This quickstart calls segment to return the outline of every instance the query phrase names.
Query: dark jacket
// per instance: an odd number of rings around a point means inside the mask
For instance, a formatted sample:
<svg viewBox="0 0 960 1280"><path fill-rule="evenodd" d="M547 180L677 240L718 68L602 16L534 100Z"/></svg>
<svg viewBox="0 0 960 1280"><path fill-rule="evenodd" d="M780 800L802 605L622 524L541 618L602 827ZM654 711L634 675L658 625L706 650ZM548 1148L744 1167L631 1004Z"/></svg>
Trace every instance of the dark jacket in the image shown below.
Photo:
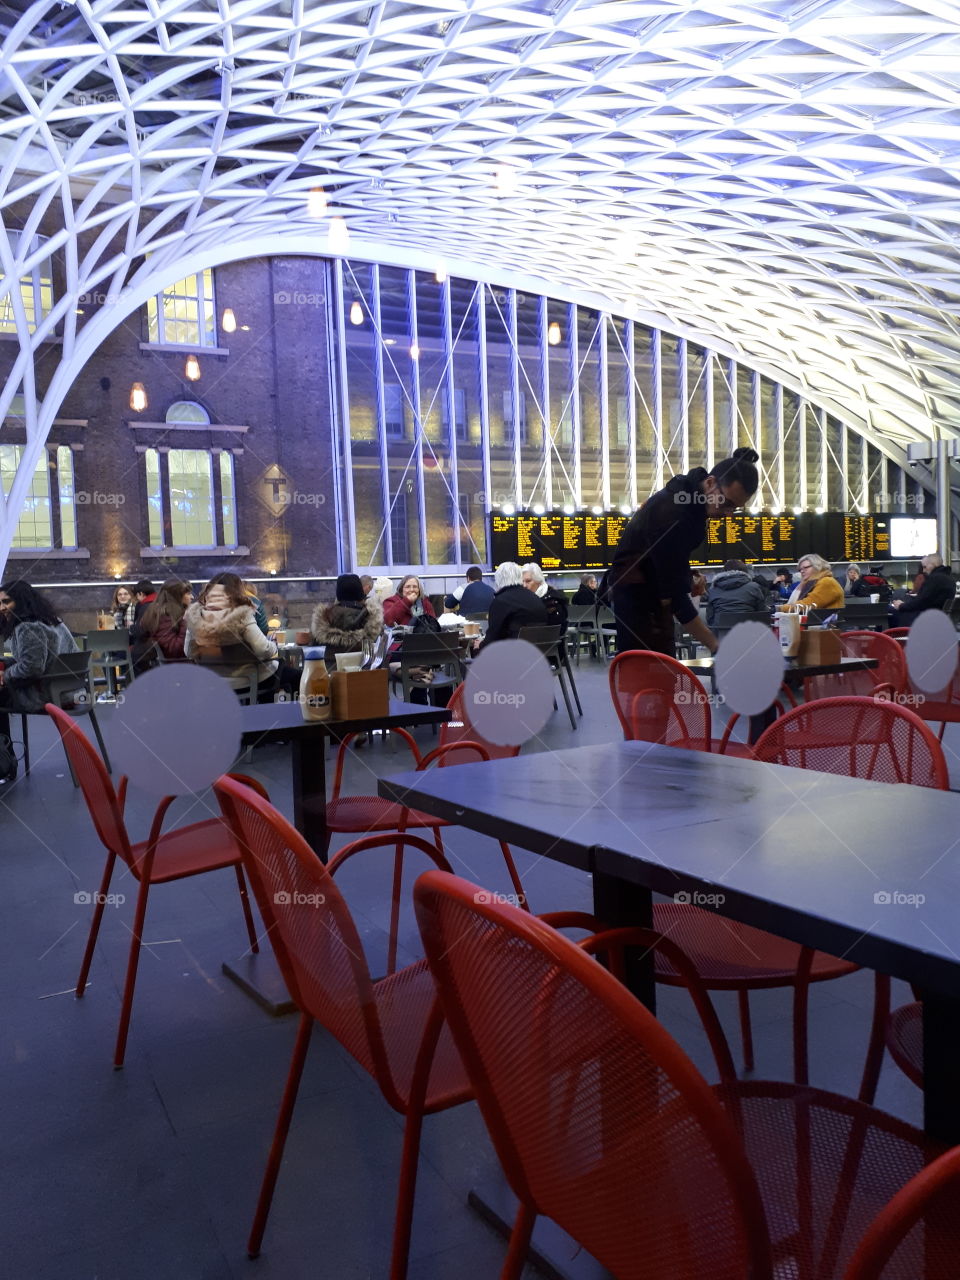
<svg viewBox="0 0 960 1280"><path fill-rule="evenodd" d="M930 572L916 596L904 602L900 609L892 612L896 620L895 625L909 627L919 614L930 609L941 609L956 597L956 581L950 569L945 566L938 566Z"/></svg>
<svg viewBox="0 0 960 1280"><path fill-rule="evenodd" d="M889 601L892 597L892 589L886 578L879 574L863 574L860 581L866 584L866 595L879 594L881 604Z"/></svg>
<svg viewBox="0 0 960 1280"><path fill-rule="evenodd" d="M4 686L8 693L8 706L3 709L18 712L39 712L50 699L49 685L43 677L56 665L56 659L60 654L77 652L77 646L70 631L62 621L54 625L35 620L18 622L6 641L14 661L6 663L4 674Z"/></svg>
<svg viewBox="0 0 960 1280"><path fill-rule="evenodd" d="M480 649L499 640L518 637L520 629L527 626L545 626L550 624L547 608L543 600L523 585L513 585L502 588L496 592L488 612L488 628Z"/></svg>
<svg viewBox="0 0 960 1280"><path fill-rule="evenodd" d="M185 661L184 647L187 627L185 616L181 617L178 623L174 624L168 614L162 614L158 620L156 627L152 634L147 637L158 646L166 662Z"/></svg>
<svg viewBox="0 0 960 1280"><path fill-rule="evenodd" d="M767 593L748 573L738 570L729 570L716 574L708 591L706 599L706 621L708 626L714 626L717 616L723 613L743 613L766 609L767 605Z"/></svg>
<svg viewBox="0 0 960 1280"><path fill-rule="evenodd" d="M548 585L545 592L539 596L546 608L549 625L560 625L565 631L567 624L569 608L565 595L555 587Z"/></svg>
<svg viewBox="0 0 960 1280"><path fill-rule="evenodd" d="M880 594L872 592L873 591L862 575L852 582L845 575L842 583L845 597L850 598L867 598L872 594Z"/></svg>
<svg viewBox="0 0 960 1280"><path fill-rule="evenodd" d="M493 587L481 581L472 581L466 586L460 598L460 615L464 616L472 613L484 613L488 611L495 595L495 591Z"/></svg>
<svg viewBox="0 0 960 1280"><path fill-rule="evenodd" d="M664 488L651 496L626 524L607 576L607 585L614 589L626 587L636 588L659 610L659 601L669 599L674 616L683 624L697 617L698 610L690 598L692 579L689 556L706 540L707 508L700 486L708 474L704 468L696 468L688 473L674 476Z"/></svg>
<svg viewBox="0 0 960 1280"><path fill-rule="evenodd" d="M407 626L411 625L413 618L410 605L404 597L398 593L386 598L383 603L383 615L386 626ZM428 597L422 596L423 612L430 617L435 617L435 611Z"/></svg>
<svg viewBox="0 0 960 1280"><path fill-rule="evenodd" d="M371 594L362 602L337 602L318 605L314 611L311 623L311 633L316 644L325 646L327 658L335 657L337 653L361 652L365 641L372 643L383 633L384 625L383 611L378 599Z"/></svg>
<svg viewBox="0 0 960 1280"><path fill-rule="evenodd" d="M571 599L570 603L575 606L580 606L595 605L597 602L597 591L582 584L581 584Z"/></svg>

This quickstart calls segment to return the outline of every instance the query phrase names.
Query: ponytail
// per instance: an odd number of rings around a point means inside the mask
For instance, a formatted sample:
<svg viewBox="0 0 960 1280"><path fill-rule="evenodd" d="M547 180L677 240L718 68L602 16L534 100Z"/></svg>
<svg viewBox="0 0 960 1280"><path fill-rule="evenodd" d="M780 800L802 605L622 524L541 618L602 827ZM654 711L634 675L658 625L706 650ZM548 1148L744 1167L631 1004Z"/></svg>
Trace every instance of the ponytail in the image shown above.
<svg viewBox="0 0 960 1280"><path fill-rule="evenodd" d="M760 460L757 451L749 447L740 447L735 450L732 456L717 462L709 473L724 487L739 482L748 497L752 496L759 488L759 474L755 464Z"/></svg>

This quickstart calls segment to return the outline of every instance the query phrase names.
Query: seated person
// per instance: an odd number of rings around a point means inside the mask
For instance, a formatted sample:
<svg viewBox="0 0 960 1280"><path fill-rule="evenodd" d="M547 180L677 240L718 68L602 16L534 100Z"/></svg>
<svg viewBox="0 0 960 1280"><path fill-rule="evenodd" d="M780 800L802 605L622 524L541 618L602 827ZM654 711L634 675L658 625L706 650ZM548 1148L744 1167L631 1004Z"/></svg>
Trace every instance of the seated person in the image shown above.
<svg viewBox="0 0 960 1280"><path fill-rule="evenodd" d="M471 566L466 573L466 583L454 589L453 595L459 602L461 616L476 613L487 613L494 596L494 588L482 580L482 570L477 566Z"/></svg>
<svg viewBox="0 0 960 1280"><path fill-rule="evenodd" d="M364 594L361 578L354 574L343 574L337 577L334 602L317 605L312 616L311 631L314 643L325 646L325 659L330 670L337 653L362 653L365 642L373 646L384 631L383 609L375 593Z"/></svg>
<svg viewBox="0 0 960 1280"><path fill-rule="evenodd" d="M559 625L564 630L566 629L569 610L565 595L556 588L547 584L542 568L532 561L522 566L523 585L542 599L546 607L549 625Z"/></svg>
<svg viewBox="0 0 960 1280"><path fill-rule="evenodd" d="M114 625L116 629L128 629L133 625L136 606L136 601L131 590L124 586L118 586L115 590L110 611L113 616Z"/></svg>
<svg viewBox="0 0 960 1280"><path fill-rule="evenodd" d="M859 565L851 562L848 565L843 586L845 598L868 598L872 593L868 584L864 579Z"/></svg>
<svg viewBox="0 0 960 1280"><path fill-rule="evenodd" d="M132 627L138 623L149 604L153 603L156 598L156 589L151 581L145 578L138 581L133 592L135 602Z"/></svg>
<svg viewBox="0 0 960 1280"><path fill-rule="evenodd" d="M579 587L570 601L571 605L584 606L596 605L598 580L594 574L585 574L581 576Z"/></svg>
<svg viewBox="0 0 960 1280"><path fill-rule="evenodd" d="M3 648L13 655L0 673L0 738L9 742L9 713L29 713L41 711L50 698L50 689L45 677L55 666L59 654L77 652L77 646L70 632L50 603L25 581L12 579L0 586L0 638ZM17 768L15 760L0 781L13 781Z"/></svg>
<svg viewBox="0 0 960 1280"><path fill-rule="evenodd" d="M891 627L910 627L921 613L931 609L942 609L956 598L956 580L950 569L944 565L942 559L937 553L923 558L921 566L924 577L922 586L913 598L906 600L896 600L891 603L889 614Z"/></svg>
<svg viewBox="0 0 960 1280"><path fill-rule="evenodd" d="M881 603L887 603L892 597L893 591L889 582L883 574L880 567L876 566L862 575L862 580L866 585L866 595L875 594L879 595Z"/></svg>
<svg viewBox="0 0 960 1280"><path fill-rule="evenodd" d="M774 579L773 588L780 600L785 601L789 599L794 587L793 576L789 570L785 569L780 569L775 572Z"/></svg>
<svg viewBox="0 0 960 1280"><path fill-rule="evenodd" d="M418 618L425 616L435 619L436 615L429 598L425 595L419 578L415 575L407 575L402 580L396 593L383 601L383 616L387 626L412 626Z"/></svg>
<svg viewBox="0 0 960 1280"><path fill-rule="evenodd" d="M498 566L495 576L495 594L488 613L488 626L485 636L478 646L482 649L499 640L518 637L520 629L527 626L550 625L545 602L533 592L523 587L523 572L518 564L507 561Z"/></svg>
<svg viewBox="0 0 960 1280"><path fill-rule="evenodd" d="M238 575L227 571L214 576L200 594L199 600L189 605L185 612L186 634L184 647L185 657L216 665L236 689L246 689L253 678L258 688L258 699L269 700L280 688L292 692L299 687L299 673L277 661L278 648L275 642L267 638L257 624L254 609Z"/></svg>
<svg viewBox="0 0 960 1280"><path fill-rule="evenodd" d="M458 627L462 624L462 619L459 612L460 607L459 602L454 594L448 594L444 600L444 611L438 618L438 622L441 628Z"/></svg>
<svg viewBox="0 0 960 1280"><path fill-rule="evenodd" d="M768 592L752 577L745 563L737 559L729 559L724 563L723 570L715 575L706 594L706 624L713 629L719 615L729 613L748 613L767 609Z"/></svg>
<svg viewBox="0 0 960 1280"><path fill-rule="evenodd" d="M193 600L192 588L188 582L180 580L169 580L161 586L153 603L149 605L140 619L138 632L139 636L137 648L141 650L139 659L135 661L135 670L141 670L151 663L151 652L155 647L159 649L165 662L184 661L186 630L185 611Z"/></svg>
<svg viewBox="0 0 960 1280"><path fill-rule="evenodd" d="M821 610L842 608L845 600L842 586L833 575L830 565L824 558L815 553L809 553L801 557L798 563L800 582L794 589L788 602L782 606L783 611L794 612L798 605Z"/></svg>

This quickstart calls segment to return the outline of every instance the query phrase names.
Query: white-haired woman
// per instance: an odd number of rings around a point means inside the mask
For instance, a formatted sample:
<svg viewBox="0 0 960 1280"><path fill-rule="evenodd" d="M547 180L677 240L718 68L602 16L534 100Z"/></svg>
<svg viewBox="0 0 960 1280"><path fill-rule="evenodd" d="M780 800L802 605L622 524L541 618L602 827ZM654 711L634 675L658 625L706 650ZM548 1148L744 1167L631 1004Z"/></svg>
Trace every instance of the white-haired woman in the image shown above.
<svg viewBox="0 0 960 1280"><path fill-rule="evenodd" d="M495 594L489 606L487 631L480 648L500 640L518 637L520 629L527 626L550 625L546 606L543 600L523 585L523 569L514 562L503 562L496 570L494 583Z"/></svg>
<svg viewBox="0 0 960 1280"><path fill-rule="evenodd" d="M833 575L829 562L816 553L808 553L800 558L798 565L800 581L793 591L787 604L783 606L783 611L795 611L797 604L818 609L835 609L842 608L845 600L843 587Z"/></svg>
<svg viewBox="0 0 960 1280"><path fill-rule="evenodd" d="M557 588L548 585L541 567L537 563L530 562L522 566L523 584L527 589L533 591L545 604L550 625L560 625L565 631L567 623L569 609L566 598Z"/></svg>

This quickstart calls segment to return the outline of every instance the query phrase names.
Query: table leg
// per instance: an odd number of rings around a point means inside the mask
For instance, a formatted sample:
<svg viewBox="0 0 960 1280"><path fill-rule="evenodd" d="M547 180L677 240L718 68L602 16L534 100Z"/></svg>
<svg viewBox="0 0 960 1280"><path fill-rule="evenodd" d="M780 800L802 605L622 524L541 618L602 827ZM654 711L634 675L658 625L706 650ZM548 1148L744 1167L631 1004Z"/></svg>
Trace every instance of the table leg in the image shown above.
<svg viewBox="0 0 960 1280"><path fill-rule="evenodd" d="M749 745L755 744L767 728L775 722L777 713L774 705L763 712L749 717L749 730L748 741Z"/></svg>
<svg viewBox="0 0 960 1280"><path fill-rule="evenodd" d="M928 1136L952 1146L960 1143L960 1097L957 1090L957 1082L960 1077L960 996L948 996L938 991L922 992L923 1009L924 1128Z"/></svg>
<svg viewBox="0 0 960 1280"><path fill-rule="evenodd" d="M593 883L594 915L608 928L637 926L652 928L652 895L650 890L602 873L594 869L592 877ZM625 952L626 986L652 1013L656 1012L654 955L639 948L630 947Z"/></svg>
<svg viewBox="0 0 960 1280"><path fill-rule="evenodd" d="M326 734L310 734L295 737L292 743L292 766L294 825L321 859L325 862L327 841L325 764Z"/></svg>

